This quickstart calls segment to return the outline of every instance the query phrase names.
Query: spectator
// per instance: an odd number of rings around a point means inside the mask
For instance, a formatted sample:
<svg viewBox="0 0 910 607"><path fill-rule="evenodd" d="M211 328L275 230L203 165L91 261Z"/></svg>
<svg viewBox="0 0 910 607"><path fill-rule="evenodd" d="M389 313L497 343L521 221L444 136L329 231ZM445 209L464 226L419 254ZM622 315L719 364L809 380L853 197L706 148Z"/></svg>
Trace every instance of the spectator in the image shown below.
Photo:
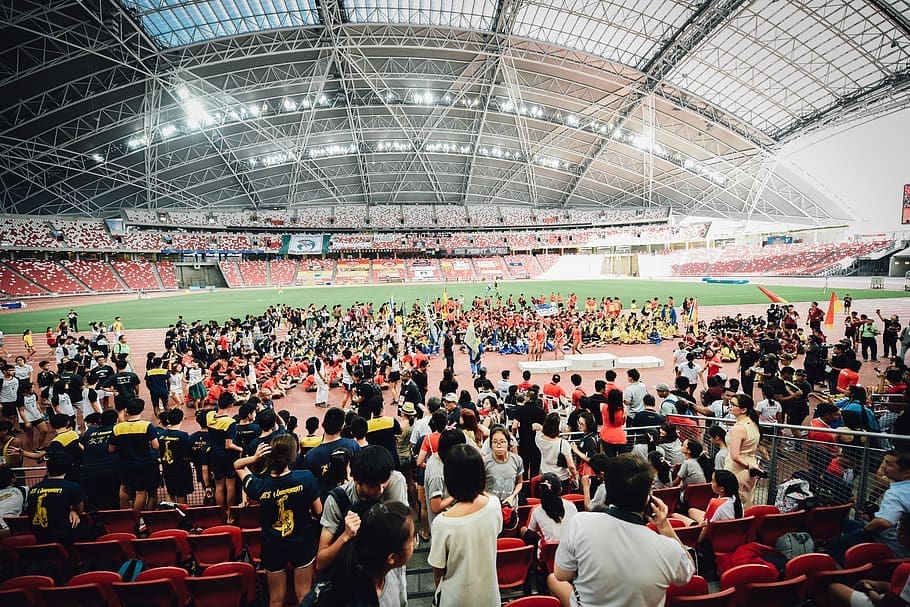
<svg viewBox="0 0 910 607"><path fill-rule="evenodd" d="M503 426L494 426L491 430L490 438L491 452L484 459L486 478L486 492L497 497L503 505L508 505L514 508L518 505L518 500L523 484L523 466L521 458L509 450L510 442L510 435Z"/></svg>
<svg viewBox="0 0 910 607"><path fill-rule="evenodd" d="M560 479L564 490L568 489L569 483L577 478L577 470L569 443L559 436L560 418L558 413L549 413L542 424L534 424L535 436L535 443L541 454L540 470L542 474L551 473L555 475Z"/></svg>
<svg viewBox="0 0 910 607"><path fill-rule="evenodd" d="M540 501L540 507L533 510L526 529L521 530L523 534L527 531L538 534L541 540L540 545L559 542L569 522L578 512L574 503L562 498L562 488L558 477L552 474L544 474L538 485L538 490ZM540 555L538 550L538 559Z"/></svg>
<svg viewBox="0 0 910 607"><path fill-rule="evenodd" d="M11 467L3 466L0 469L0 538L6 537L10 535L10 531L3 517L12 516L20 516L24 513L26 505L26 498L27 488L23 486L19 486L15 484L15 475Z"/></svg>
<svg viewBox="0 0 910 607"><path fill-rule="evenodd" d="M730 409L736 420L728 438L729 452L724 467L735 474L740 486L740 496L744 509L752 506L752 494L758 479L754 471L760 472L757 461L756 454L758 445L761 438L761 431L758 421L758 415L754 408L754 401L749 397L743 394L739 394L730 399Z"/></svg>
<svg viewBox="0 0 910 607"><path fill-rule="evenodd" d="M38 543L58 542L68 546L76 540L76 528L80 525L84 498L81 486L77 483L64 479L73 463L66 453L54 453L47 458L47 476L28 491L27 511L33 535Z"/></svg>
<svg viewBox="0 0 910 607"><path fill-rule="evenodd" d="M125 406L126 419L114 426L109 449L118 454L121 485L120 490L120 508L130 508L130 500L133 496L133 508L137 513L148 508L153 509L157 501L157 492L160 482L158 459L159 442L155 426L149 422L141 419L145 404L142 399L134 398Z"/></svg>
<svg viewBox="0 0 910 607"><path fill-rule="evenodd" d="M607 394L606 402L601 405L601 412L602 424L600 428L600 438L605 454L612 458L624 451L627 441L625 428L626 418L622 392L617 389L612 389Z"/></svg>

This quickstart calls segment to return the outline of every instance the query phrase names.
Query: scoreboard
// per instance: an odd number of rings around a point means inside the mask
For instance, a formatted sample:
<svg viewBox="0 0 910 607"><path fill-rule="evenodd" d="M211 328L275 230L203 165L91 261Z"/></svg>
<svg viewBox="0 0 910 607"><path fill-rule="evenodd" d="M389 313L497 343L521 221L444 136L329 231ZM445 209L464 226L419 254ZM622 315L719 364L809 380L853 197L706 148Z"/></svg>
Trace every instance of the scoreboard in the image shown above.
<svg viewBox="0 0 910 607"><path fill-rule="evenodd" d="M910 184L905 184L903 188L902 222L902 224L910 224Z"/></svg>

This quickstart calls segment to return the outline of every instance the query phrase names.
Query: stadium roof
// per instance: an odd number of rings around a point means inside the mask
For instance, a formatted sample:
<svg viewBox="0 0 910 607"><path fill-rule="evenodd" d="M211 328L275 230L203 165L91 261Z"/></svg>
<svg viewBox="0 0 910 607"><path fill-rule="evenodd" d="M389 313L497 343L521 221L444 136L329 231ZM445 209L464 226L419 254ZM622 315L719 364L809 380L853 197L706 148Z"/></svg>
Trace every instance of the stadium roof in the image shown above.
<svg viewBox="0 0 910 607"><path fill-rule="evenodd" d="M910 3L906 0L707 0L143 0L13 0L0 5L0 69L5 102L0 109L0 184L3 212L111 214L122 208L291 208L340 204L483 204L614 208L669 206L680 214L815 223L851 219L824 190L781 164L775 155L782 145L818 128L890 112L910 105Z"/></svg>

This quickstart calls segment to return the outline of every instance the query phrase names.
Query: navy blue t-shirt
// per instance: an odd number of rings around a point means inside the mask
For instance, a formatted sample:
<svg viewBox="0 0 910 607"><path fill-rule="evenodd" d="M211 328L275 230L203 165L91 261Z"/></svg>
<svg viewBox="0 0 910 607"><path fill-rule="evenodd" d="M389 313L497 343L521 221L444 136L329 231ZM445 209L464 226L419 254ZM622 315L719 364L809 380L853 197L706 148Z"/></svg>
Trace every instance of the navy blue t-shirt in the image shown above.
<svg viewBox="0 0 910 607"><path fill-rule="evenodd" d="M103 426L88 429L81 439L84 450L82 469L87 472L117 471L119 464L118 454L109 452L109 445L113 436L113 426Z"/></svg>
<svg viewBox="0 0 910 607"><path fill-rule="evenodd" d="M320 497L320 489L313 474L307 470L294 470L280 477L247 475L244 480L243 487L249 498L260 501L260 521L263 534L282 541L292 541L305 543L314 541L318 526L311 514L312 502Z"/></svg>
<svg viewBox="0 0 910 607"><path fill-rule="evenodd" d="M67 544L73 541L75 533L70 522L69 512L84 500L82 487L77 483L62 479L46 479L33 486L29 491L27 497L27 512L33 533L38 543L59 542Z"/></svg>
<svg viewBox="0 0 910 607"><path fill-rule="evenodd" d="M313 473L317 480L321 479L326 470L331 458L331 453L337 449L342 448L348 449L352 455L360 451L360 447L355 439L341 438L340 439L327 443L322 444L309 450L304 457L304 464L305 468Z"/></svg>

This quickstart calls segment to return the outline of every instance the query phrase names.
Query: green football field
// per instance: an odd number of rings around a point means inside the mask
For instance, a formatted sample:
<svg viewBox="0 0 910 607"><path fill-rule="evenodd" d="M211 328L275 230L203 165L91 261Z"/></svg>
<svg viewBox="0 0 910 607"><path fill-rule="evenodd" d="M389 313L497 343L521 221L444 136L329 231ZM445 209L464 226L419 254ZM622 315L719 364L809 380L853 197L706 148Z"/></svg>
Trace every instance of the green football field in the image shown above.
<svg viewBox="0 0 910 607"><path fill-rule="evenodd" d="M348 304L359 301L386 302L392 296L398 305L442 296L443 288L440 284L390 284L385 285L314 287L285 287L281 295L277 288L261 289L222 289L213 293L199 292L186 292L172 296L144 300L101 303L78 306L81 328L86 329L90 321L103 321L109 325L115 316L121 316L126 329L162 328L175 321L179 313L187 320L217 320L259 313L271 304L283 303L293 306ZM522 293L527 298L560 291L565 296L574 291L582 301L587 297L619 296L626 306L633 297L640 302L657 296L663 303L671 294L679 305L684 297L693 296L698 298L700 305L722 305L768 303L768 299L755 285L711 284L700 282L676 282L641 279L619 279L613 280L557 281L515 281L498 283L504 300L510 293L517 298ZM41 337L47 326L54 326L71 306L63 301L60 308L9 313L0 316L0 327L8 336L31 328L36 335L36 344L42 343ZM820 288L785 286L771 286L771 290L785 299L795 302L819 301L823 305L830 295ZM486 293L487 283L450 283L447 287L449 297L464 296L466 300ZM907 296L905 292L850 289L854 299L885 298Z"/></svg>

